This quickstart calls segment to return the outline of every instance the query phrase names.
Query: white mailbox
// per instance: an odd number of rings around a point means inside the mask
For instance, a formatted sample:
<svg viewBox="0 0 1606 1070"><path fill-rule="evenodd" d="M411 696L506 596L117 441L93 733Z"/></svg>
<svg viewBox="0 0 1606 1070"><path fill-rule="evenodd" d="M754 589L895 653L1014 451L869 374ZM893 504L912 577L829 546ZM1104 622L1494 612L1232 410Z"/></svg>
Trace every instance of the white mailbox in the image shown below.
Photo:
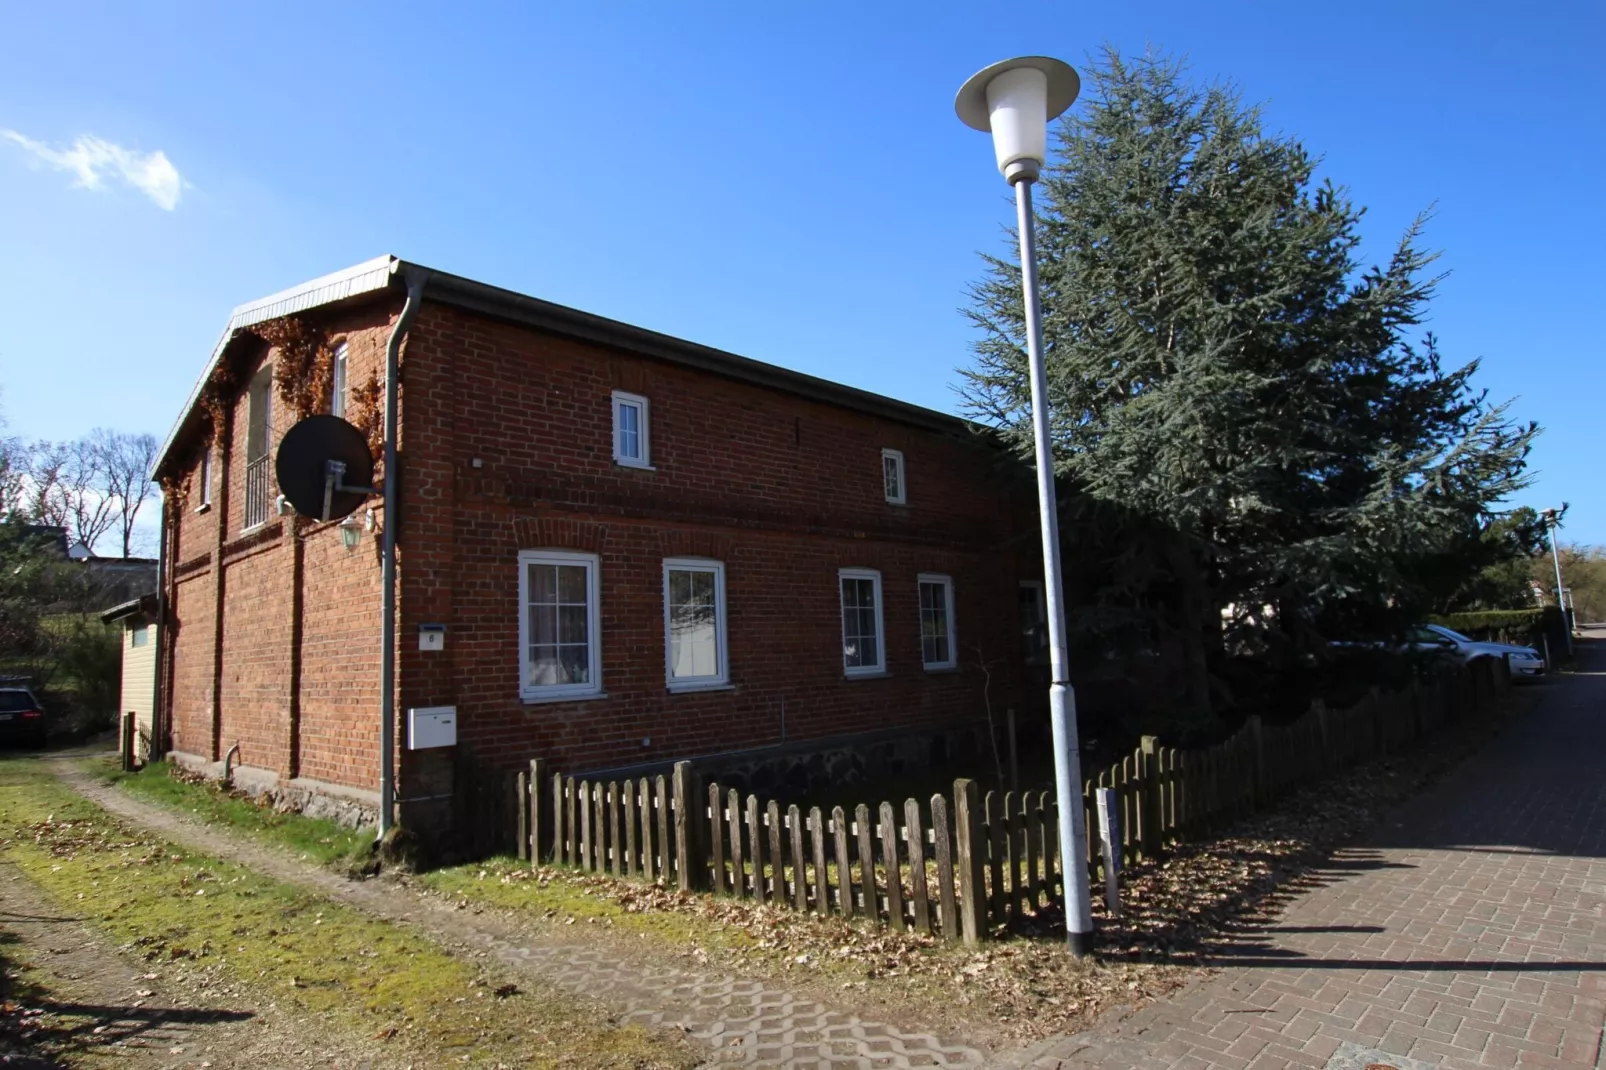
<svg viewBox="0 0 1606 1070"><path fill-rule="evenodd" d="M456 745L456 733L457 712L455 706L437 706L439 707L408 708L408 749L425 749Z"/></svg>

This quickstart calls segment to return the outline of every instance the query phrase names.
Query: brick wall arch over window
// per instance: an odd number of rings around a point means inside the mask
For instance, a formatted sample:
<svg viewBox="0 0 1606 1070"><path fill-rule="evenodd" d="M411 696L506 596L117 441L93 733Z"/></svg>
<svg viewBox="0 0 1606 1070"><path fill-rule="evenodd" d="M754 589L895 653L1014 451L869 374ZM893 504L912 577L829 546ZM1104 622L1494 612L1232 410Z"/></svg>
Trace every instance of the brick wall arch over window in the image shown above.
<svg viewBox="0 0 1606 1070"><path fill-rule="evenodd" d="M730 536L714 532L682 529L669 529L660 533L660 550L663 557L705 558L720 561L729 561L734 553L735 542Z"/></svg>
<svg viewBox="0 0 1606 1070"><path fill-rule="evenodd" d="M608 538L608 525L600 523L559 517L525 517L514 520L516 545L522 550L542 548L566 549L598 554L604 553Z"/></svg>

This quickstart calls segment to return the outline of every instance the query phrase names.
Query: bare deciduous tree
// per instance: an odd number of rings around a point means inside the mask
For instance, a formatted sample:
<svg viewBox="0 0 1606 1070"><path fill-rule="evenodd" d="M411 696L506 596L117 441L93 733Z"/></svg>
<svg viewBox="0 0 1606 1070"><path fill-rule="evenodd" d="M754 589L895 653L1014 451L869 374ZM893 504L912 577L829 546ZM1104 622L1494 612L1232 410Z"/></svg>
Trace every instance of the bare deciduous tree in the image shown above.
<svg viewBox="0 0 1606 1070"><path fill-rule="evenodd" d="M115 503L115 526L121 538L122 557L129 557L136 519L142 507L153 496L154 488L150 475L157 449L157 442L151 434L131 434L96 428L86 442L95 456L101 480L101 488L107 500Z"/></svg>
<svg viewBox="0 0 1606 1070"><path fill-rule="evenodd" d="M117 503L106 491L104 471L98 451L90 439L71 442L38 441L27 449L27 508L37 522L66 528L70 541L92 550L95 544L117 521Z"/></svg>

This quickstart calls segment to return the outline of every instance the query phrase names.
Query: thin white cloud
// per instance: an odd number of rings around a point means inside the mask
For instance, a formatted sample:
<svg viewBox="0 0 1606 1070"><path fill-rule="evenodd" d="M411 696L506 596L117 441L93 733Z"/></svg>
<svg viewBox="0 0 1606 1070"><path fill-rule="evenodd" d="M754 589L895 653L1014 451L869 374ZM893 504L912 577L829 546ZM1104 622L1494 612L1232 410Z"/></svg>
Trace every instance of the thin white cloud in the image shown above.
<svg viewBox="0 0 1606 1070"><path fill-rule="evenodd" d="M162 151L143 153L114 144L92 135L80 135L67 149L57 149L12 130L0 128L0 137L19 145L39 161L59 170L74 173L74 186L93 190L104 188L107 178L118 180L143 193L164 210L174 211L186 182Z"/></svg>

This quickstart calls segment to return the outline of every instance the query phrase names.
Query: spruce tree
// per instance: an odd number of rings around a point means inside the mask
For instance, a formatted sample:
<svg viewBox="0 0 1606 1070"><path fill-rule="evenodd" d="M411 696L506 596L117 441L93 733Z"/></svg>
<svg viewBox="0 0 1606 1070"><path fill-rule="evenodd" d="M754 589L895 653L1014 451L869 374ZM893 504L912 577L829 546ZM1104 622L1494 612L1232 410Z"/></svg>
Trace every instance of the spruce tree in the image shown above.
<svg viewBox="0 0 1606 1070"><path fill-rule="evenodd" d="M1191 705L1210 707L1209 662L1230 638L1234 650L1315 648L1324 629L1409 612L1424 601L1413 563L1486 521L1500 500L1525 484L1524 459L1537 427L1518 425L1472 385L1477 361L1446 371L1433 336L1411 341L1440 279L1420 244L1425 215L1408 228L1385 266L1363 269L1357 258L1362 214L1342 188L1315 178L1316 161L1297 139L1266 132L1260 114L1227 85L1194 86L1179 61L1152 54L1130 60L1109 49L1084 74L1084 97L1063 122L1036 198L1046 357L1057 469L1072 499L1085 494L1149 537L1168 592L1161 623L1181 636ZM973 288L969 315L980 331L963 390L970 415L997 426L1030 458L1029 387L1016 262L989 256L989 270ZM1065 537L1073 555L1079 535L1069 524Z"/></svg>

